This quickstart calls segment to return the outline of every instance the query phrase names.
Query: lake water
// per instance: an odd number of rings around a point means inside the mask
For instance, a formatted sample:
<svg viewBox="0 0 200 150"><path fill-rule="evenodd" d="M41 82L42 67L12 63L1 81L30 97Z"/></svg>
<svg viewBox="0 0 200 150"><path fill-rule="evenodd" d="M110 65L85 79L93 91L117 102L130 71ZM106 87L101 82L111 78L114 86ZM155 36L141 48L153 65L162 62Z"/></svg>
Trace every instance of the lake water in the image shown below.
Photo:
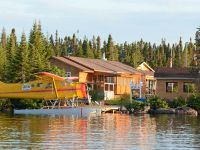
<svg viewBox="0 0 200 150"><path fill-rule="evenodd" d="M154 149L163 150L187 150L200 149L200 118L196 117L186 116L164 115L151 116L149 115L137 115L115 114L103 114L99 116L93 115L86 117L78 117L56 116L42 116L20 115L11 116L3 114L0 114L0 149L55 149L53 150L62 149L72 149L77 150L92 149L99 150L97 149L118 150L156 150Z"/></svg>

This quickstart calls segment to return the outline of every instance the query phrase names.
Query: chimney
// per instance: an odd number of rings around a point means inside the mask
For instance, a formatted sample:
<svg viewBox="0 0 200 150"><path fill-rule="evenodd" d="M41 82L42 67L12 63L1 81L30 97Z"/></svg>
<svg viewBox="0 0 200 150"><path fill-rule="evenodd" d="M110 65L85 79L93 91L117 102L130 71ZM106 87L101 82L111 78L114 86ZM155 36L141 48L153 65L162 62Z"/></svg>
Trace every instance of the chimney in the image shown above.
<svg viewBox="0 0 200 150"><path fill-rule="evenodd" d="M104 53L103 51L102 60L106 60L105 61L107 60L105 55L105 51Z"/></svg>

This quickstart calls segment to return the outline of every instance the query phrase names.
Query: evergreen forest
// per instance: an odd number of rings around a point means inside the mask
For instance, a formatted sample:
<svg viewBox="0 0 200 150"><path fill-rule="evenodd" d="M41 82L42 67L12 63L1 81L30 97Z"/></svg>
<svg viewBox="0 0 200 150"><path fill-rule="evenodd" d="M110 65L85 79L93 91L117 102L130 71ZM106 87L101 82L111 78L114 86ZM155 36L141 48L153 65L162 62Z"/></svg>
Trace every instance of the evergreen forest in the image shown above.
<svg viewBox="0 0 200 150"><path fill-rule="evenodd" d="M191 39L187 42L183 43L181 38L173 44L165 43L167 42L161 38L161 43L157 45L154 43L152 43L141 40L130 43L125 42L123 43L118 43L114 42L112 35L108 35L108 39L102 42L100 35L94 36L90 39L86 37L82 39L77 38L76 33L70 36L66 36L63 38L59 37L58 31L55 31L55 34L45 35L42 30L41 23L39 22L34 22L28 37L23 32L17 40L16 32L14 28L8 34L5 28L2 29L0 43L0 80L6 82L12 83L13 82L25 82L30 80L34 77L34 73L42 71L47 71L59 74L63 73L62 71L55 67L50 66L48 59L52 56L64 56L68 55L73 56L89 58L94 58L101 59L104 52L106 57L109 60L119 61L126 64L136 67L143 61L147 62L152 68L161 67L169 67L171 56L173 61L173 67L189 67L196 66L196 61L200 47L200 28L197 28L196 34L194 32L195 40L194 44ZM194 49L196 44L196 50ZM198 61L197 65L199 65Z"/></svg>

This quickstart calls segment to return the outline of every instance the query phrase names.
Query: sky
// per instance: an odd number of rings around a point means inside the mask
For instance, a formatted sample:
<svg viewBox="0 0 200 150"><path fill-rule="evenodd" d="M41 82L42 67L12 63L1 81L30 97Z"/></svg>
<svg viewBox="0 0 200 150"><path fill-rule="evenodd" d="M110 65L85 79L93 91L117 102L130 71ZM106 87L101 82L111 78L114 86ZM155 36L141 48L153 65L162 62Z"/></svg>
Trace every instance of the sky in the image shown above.
<svg viewBox="0 0 200 150"><path fill-rule="evenodd" d="M34 21L41 21L43 32L46 34L55 34L56 29L61 37L75 33L76 33L79 38L83 38L85 36L91 39L93 35L98 36L99 34L102 40L107 40L109 34L112 34L113 40L117 43L122 43L126 41L130 43L142 39L146 41L158 44L162 41L160 40L165 38L166 42L173 43L178 42L181 36L183 41L189 41L190 37L194 40L196 28L200 26L200 0L0 0L0 34L3 26L8 34L12 30L10 29L15 28L19 38L23 31L28 35L32 26Z"/></svg>

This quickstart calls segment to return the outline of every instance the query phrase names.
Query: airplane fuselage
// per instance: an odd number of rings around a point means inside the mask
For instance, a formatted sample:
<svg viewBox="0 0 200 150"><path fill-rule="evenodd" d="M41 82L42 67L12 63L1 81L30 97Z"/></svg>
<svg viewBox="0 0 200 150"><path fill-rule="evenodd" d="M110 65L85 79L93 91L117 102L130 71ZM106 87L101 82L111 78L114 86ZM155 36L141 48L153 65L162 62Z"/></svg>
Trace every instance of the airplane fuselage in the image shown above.
<svg viewBox="0 0 200 150"><path fill-rule="evenodd" d="M40 79L42 80L35 80L30 82L24 83L4 83L0 82L0 98L21 98L40 99L47 99L45 100L54 99L71 99L75 96L77 96L79 98L85 98L87 97L86 90L86 85L83 83L74 82L70 83L65 80L53 80L55 79L50 80L46 80Z"/></svg>

